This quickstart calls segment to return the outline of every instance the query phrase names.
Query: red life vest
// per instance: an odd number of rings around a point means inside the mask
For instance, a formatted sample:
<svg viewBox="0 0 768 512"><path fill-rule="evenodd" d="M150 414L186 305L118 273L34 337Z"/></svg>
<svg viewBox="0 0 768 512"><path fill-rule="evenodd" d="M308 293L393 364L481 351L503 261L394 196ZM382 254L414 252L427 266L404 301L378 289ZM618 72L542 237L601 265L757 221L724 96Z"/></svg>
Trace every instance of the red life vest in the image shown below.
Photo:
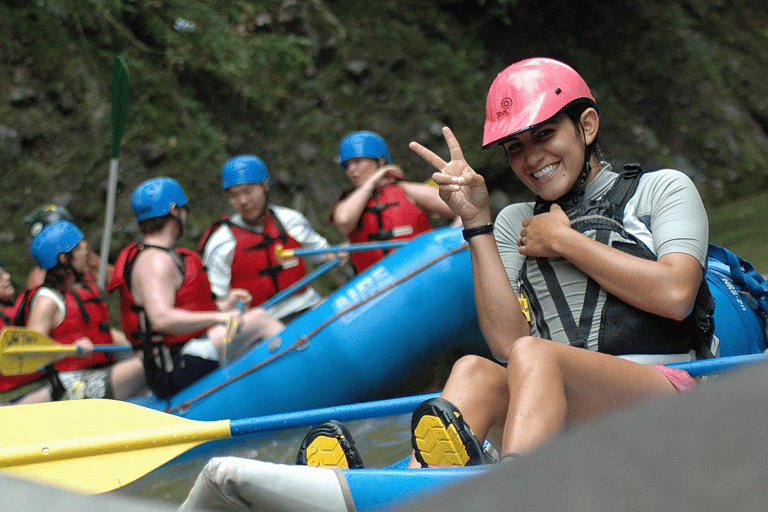
<svg viewBox="0 0 768 512"><path fill-rule="evenodd" d="M125 334L134 346L141 346L143 335L138 315L143 312L143 308L136 304L130 292L130 275L134 262L140 251L147 247L154 247L178 254L181 260L179 270L184 277L182 286L176 291L174 307L190 311L214 311L218 309L213 299L208 278L204 270L201 258L195 251L182 247L177 247L170 249L154 246L145 246L132 242L121 251L116 262L114 271L108 287L110 293L119 288L120 297L121 324ZM163 344L167 346L179 346L189 340L200 336L207 332L207 327L193 332L182 334L163 334Z"/></svg>
<svg viewBox="0 0 768 512"><path fill-rule="evenodd" d="M280 261L277 250L301 248L301 244L290 236L274 214L270 211L261 234L238 226L225 218L209 227L201 240L199 247L201 252L210 235L222 224L228 225L236 240L236 244L231 269L230 289L243 288L252 295L252 304L259 305L277 293L303 278L306 274L306 265L303 258L294 257Z"/></svg>
<svg viewBox="0 0 768 512"><path fill-rule="evenodd" d="M355 229L348 234L349 241L355 243L390 240L408 239L432 229L428 215L410 200L402 187L395 184L383 186L379 194L369 200ZM350 253L350 259L357 272L361 272L381 259L390 251L378 250Z"/></svg>
<svg viewBox="0 0 768 512"><path fill-rule="evenodd" d="M45 374L42 372L33 372L35 373L8 376L0 375L0 392L8 391L38 379ZM16 310L21 301L17 300L15 304L10 306L0 306L0 329L13 324L13 320L16 314Z"/></svg>
<svg viewBox="0 0 768 512"><path fill-rule="evenodd" d="M65 303L65 316L61 323L52 329L49 336L56 341L63 344L72 344L81 337L88 337L94 345L102 345L113 344L113 340L110 330L110 318L108 308L102 293L94 283L83 282L77 284L72 288L58 291L63 294ZM94 352L91 357L86 358L71 356L58 361L53 365L56 371L69 371L83 369L106 364L113 362L114 358L104 353ZM20 299L19 312L22 316L24 325L27 323L35 294L41 287L36 287L25 291Z"/></svg>

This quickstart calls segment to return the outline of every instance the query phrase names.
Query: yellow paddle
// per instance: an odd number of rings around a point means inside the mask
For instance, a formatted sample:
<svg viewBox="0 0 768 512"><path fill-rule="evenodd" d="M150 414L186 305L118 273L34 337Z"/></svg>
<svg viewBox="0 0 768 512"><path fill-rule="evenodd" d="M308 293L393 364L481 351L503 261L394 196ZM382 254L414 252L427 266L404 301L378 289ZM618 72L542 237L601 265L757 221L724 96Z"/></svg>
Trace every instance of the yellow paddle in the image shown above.
<svg viewBox="0 0 768 512"><path fill-rule="evenodd" d="M32 373L49 364L65 356L75 355L81 353L80 348L74 345L62 344L36 331L22 327L5 327L0 334L0 373L7 376ZM95 345L94 351L103 352L127 351L133 348L128 345Z"/></svg>
<svg viewBox="0 0 768 512"><path fill-rule="evenodd" d="M238 436L310 426L329 419L347 421L409 413L425 399L437 395L431 394L235 420L203 421L190 420L125 402L103 399L80 400L0 407L0 430L4 435L0 450L0 474L7 474L89 494L108 492L126 485L154 470L192 448L205 442Z"/></svg>
<svg viewBox="0 0 768 512"><path fill-rule="evenodd" d="M124 402L102 399L93 399L0 407L0 423L3 434L3 446L0 450L0 472L89 494L107 492L128 484L200 443L230 437L230 422L226 420L206 423L189 420Z"/></svg>
<svg viewBox="0 0 768 512"><path fill-rule="evenodd" d="M70 401L0 407L0 431L4 435L0 450L0 472L90 494L106 492L120 488L154 470L190 449L204 442L244 435L277 431L314 425L326 420L351 421L410 413L422 402L438 395L434 393L236 420L195 421L120 401L100 399ZM736 370L768 362L768 354L756 354L710 359L670 365L687 371L693 376Z"/></svg>

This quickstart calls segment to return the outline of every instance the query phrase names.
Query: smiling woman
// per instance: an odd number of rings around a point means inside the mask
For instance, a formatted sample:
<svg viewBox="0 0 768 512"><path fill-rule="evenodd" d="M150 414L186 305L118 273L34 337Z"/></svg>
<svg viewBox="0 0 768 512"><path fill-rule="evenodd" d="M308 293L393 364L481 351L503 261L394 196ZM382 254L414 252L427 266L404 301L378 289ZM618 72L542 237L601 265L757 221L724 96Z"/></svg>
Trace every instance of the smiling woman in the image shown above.
<svg viewBox="0 0 768 512"><path fill-rule="evenodd" d="M596 109L581 104L569 108L569 114L562 113L532 129L506 139L502 145L506 153L509 164L521 182L543 199L551 201L557 200L573 189L578 179L589 180L600 170L598 165L592 165L587 157L588 166L584 166L585 155L591 154L586 148L590 147L596 139L599 126L599 119Z"/></svg>
<svg viewBox="0 0 768 512"><path fill-rule="evenodd" d="M528 453L568 426L636 402L693 389L695 382L685 371L660 366L706 354L711 335L712 296L703 277L707 251L707 215L693 183L683 173L669 169L646 173L634 164L617 173L596 149L601 116L591 91L580 75L566 64L547 58L532 58L511 65L497 76L488 92L483 148L501 144L514 174L537 195L535 202L508 205L493 223L484 179L471 168L450 128L442 129L452 157L448 162L414 141L410 147L437 170L432 179L440 186L440 196L462 220L472 256L473 279L480 326L495 358L507 366L478 356L466 356L455 364L440 399L424 404L414 412L412 442L415 456L410 466L426 466L442 459L441 450L421 433L438 429L462 433L451 448L467 455L458 464L482 463L481 443L493 425L503 429L501 453L511 458Z"/></svg>

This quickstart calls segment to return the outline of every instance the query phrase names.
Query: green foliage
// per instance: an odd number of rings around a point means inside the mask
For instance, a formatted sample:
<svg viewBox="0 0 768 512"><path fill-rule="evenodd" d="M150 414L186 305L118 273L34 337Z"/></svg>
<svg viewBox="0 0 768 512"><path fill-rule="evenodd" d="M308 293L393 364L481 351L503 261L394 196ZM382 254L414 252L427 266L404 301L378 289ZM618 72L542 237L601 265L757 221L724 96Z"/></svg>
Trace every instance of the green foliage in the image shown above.
<svg viewBox="0 0 768 512"><path fill-rule="evenodd" d="M519 0L477 0L480 7L485 9L489 15L499 20L504 24L508 26L512 25L512 19L509 14L509 10L513 8L518 4Z"/></svg>
<svg viewBox="0 0 768 512"><path fill-rule="evenodd" d="M768 252L766 248L768 241L768 226L765 221L765 210L768 203L768 192L762 192L729 203L709 210L710 241L715 244L725 246L754 265L757 270L763 274L768 275Z"/></svg>
<svg viewBox="0 0 768 512"><path fill-rule="evenodd" d="M665 165L681 168L693 176L711 207L768 187L768 116L766 112L768 55L764 9L758 0L661 2L630 0L620 3L544 3L531 0L389 0L374 3L350 0L19 0L0 3L0 124L18 131L23 155L3 165L7 193L0 203L13 242L1 246L0 257L26 255L27 232L20 219L40 204L56 200L68 206L92 242L98 243L110 149L111 65L116 54L126 58L132 79L125 135L121 146L121 192L118 196L113 249L133 238L129 194L140 181L156 175L173 175L185 186L193 204L192 235L228 209L217 182L221 163L234 153L251 152L265 158L273 176L272 200L301 210L333 242L341 242L340 234L326 222L328 209L347 182L334 159L340 137L355 129L376 129L387 139L394 158L412 179L425 179L432 171L406 147L414 139L448 157L439 127L447 124L455 131L467 158L494 189L514 198L523 194L499 152L480 150L486 90L495 74L514 60L538 54L562 58L582 72L597 96L603 113L600 137L617 163L635 160L649 167ZM30 105L10 105L10 91L21 86L35 91ZM20 276L30 260L18 262Z"/></svg>

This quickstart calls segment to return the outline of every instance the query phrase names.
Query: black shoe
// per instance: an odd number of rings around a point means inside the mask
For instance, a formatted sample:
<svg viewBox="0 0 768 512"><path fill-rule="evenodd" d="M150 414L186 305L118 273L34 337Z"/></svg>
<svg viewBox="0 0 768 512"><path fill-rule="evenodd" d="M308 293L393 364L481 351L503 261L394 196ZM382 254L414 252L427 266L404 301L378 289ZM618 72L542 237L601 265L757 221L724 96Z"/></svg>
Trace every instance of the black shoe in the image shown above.
<svg viewBox="0 0 768 512"><path fill-rule="evenodd" d="M419 463L424 467L467 466L485 464L482 446L469 427L464 421L460 411L450 402L441 398L433 398L422 403L417 407L412 416L411 427L411 441L415 456Z"/></svg>
<svg viewBox="0 0 768 512"><path fill-rule="evenodd" d="M300 447L295 464L308 466L358 469L364 467L361 456L347 427L338 421L330 420L312 427L305 437Z"/></svg>

